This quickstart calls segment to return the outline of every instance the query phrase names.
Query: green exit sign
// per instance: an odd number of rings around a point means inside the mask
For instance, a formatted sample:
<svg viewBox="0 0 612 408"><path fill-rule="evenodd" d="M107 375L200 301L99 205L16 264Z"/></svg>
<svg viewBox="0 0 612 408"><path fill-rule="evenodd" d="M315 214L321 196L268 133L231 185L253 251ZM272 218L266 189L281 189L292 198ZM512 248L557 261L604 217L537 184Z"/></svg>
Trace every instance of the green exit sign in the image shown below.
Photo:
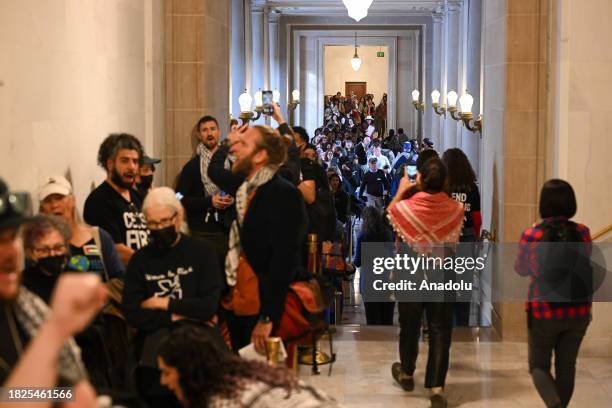
<svg viewBox="0 0 612 408"><path fill-rule="evenodd" d="M377 57L382 58L384 58L385 55L383 51L379 51L378 53L377 51Z"/></svg>

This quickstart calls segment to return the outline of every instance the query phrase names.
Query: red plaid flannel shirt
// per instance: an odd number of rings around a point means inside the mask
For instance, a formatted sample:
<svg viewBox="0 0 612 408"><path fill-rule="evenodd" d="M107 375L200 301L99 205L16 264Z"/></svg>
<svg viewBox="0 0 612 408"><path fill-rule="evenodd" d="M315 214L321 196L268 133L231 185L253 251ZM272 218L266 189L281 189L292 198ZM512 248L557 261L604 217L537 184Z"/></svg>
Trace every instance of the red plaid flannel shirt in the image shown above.
<svg viewBox="0 0 612 408"><path fill-rule="evenodd" d="M532 317L537 319L554 320L560 320L574 318L581 318L590 314L592 305L590 303L578 306L564 306L552 307L548 302L538 301L540 295L540 291L536 279L538 275L538 264L536 252L537 243L541 240L544 232L543 228L546 223L564 221L568 219L564 217L555 217L545 219L540 223L528 229L523 232L520 240L518 253L515 263L515 271L522 276L531 276L531 281L526 306L526 310L531 313ZM582 224L576 224L577 228L583 239L583 242L591 242L591 237L588 227Z"/></svg>

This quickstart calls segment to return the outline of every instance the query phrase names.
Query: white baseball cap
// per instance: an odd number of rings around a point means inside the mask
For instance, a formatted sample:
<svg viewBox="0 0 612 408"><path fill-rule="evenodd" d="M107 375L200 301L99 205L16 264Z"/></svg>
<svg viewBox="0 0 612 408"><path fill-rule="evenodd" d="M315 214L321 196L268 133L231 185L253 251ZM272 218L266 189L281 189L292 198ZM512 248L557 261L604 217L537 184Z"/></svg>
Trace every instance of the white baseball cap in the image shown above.
<svg viewBox="0 0 612 408"><path fill-rule="evenodd" d="M61 176L52 176L45 178L39 189L39 200L42 202L44 199L53 194L57 194L65 196L72 194L72 187L69 181L65 177Z"/></svg>
<svg viewBox="0 0 612 408"><path fill-rule="evenodd" d="M373 122L374 118L372 116L368 116L364 119L367 120L372 120Z"/></svg>

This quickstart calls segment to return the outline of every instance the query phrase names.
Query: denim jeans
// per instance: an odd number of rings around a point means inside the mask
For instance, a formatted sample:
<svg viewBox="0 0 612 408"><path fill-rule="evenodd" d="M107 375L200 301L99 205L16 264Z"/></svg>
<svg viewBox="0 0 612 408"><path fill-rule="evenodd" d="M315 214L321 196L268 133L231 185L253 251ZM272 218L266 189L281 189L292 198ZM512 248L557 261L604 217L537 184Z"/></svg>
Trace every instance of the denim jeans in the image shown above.
<svg viewBox="0 0 612 408"><path fill-rule="evenodd" d="M399 302L398 306L400 327L400 340L399 345L401 362L403 371L409 375L414 373L419 350L419 340L422 317L424 310L427 319L429 338L429 348L425 379L425 388L444 387L449 364L449 358L451 342L454 302L432 302L428 303L422 302Z"/></svg>
<svg viewBox="0 0 612 408"><path fill-rule="evenodd" d="M537 390L547 407L567 407L573 393L575 376L575 365L580 346L590 320L590 316L586 318L559 320L549 320L529 318L528 343L528 349L529 369L535 386ZM555 376L551 376L551 361L553 350L555 355Z"/></svg>

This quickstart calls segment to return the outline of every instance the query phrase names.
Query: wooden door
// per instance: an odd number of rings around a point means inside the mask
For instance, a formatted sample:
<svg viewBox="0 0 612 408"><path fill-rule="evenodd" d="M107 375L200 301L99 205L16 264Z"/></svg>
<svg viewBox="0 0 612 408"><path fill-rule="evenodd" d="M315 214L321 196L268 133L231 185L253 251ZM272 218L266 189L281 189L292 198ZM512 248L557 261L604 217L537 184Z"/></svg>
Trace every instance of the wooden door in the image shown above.
<svg viewBox="0 0 612 408"><path fill-rule="evenodd" d="M350 97L352 91L356 96L359 99L367 94L367 83L365 82L345 82L345 94L344 94L347 98Z"/></svg>

